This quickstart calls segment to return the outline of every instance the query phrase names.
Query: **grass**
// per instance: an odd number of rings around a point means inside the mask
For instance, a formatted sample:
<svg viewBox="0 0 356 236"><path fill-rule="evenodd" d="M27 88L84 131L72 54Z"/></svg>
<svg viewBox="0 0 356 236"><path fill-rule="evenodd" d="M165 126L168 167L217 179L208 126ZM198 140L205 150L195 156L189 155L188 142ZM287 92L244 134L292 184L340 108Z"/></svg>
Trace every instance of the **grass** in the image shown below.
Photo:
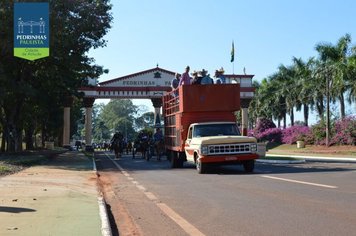
<svg viewBox="0 0 356 236"><path fill-rule="evenodd" d="M8 166L0 163L0 173L4 173L11 172L11 167Z"/></svg>
<svg viewBox="0 0 356 236"><path fill-rule="evenodd" d="M94 158L94 152L82 151L82 152L86 157L90 158Z"/></svg>
<svg viewBox="0 0 356 236"><path fill-rule="evenodd" d="M48 157L41 155L36 155L32 156L18 156L6 157L2 159L3 162L7 164L15 165L28 166L39 165L48 160Z"/></svg>
<svg viewBox="0 0 356 236"><path fill-rule="evenodd" d="M267 148L268 150L268 154L279 154L302 155L325 156L347 156L356 157L356 146L329 146L331 147L312 145L308 145L307 144L305 148L297 148L296 144L291 145L287 144L278 145L274 144L268 144Z"/></svg>
<svg viewBox="0 0 356 236"><path fill-rule="evenodd" d="M24 168L37 165L40 165L50 160L50 159L63 152L63 150L37 150L35 151L26 151L18 153L4 153L0 154L0 176L3 175L11 174L19 171L23 169Z"/></svg>

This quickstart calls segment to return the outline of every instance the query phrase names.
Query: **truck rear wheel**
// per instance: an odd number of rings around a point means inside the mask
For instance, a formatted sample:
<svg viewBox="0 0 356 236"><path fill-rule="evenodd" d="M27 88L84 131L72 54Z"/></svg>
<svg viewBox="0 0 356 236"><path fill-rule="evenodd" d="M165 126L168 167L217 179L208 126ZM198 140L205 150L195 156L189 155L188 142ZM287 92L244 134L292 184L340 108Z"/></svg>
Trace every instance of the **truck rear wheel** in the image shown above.
<svg viewBox="0 0 356 236"><path fill-rule="evenodd" d="M177 160L177 168L183 168L184 161L186 160L186 156L185 152L179 152Z"/></svg>
<svg viewBox="0 0 356 236"><path fill-rule="evenodd" d="M173 168L177 168L178 166L178 161L179 163L178 158L178 156L176 151L170 151L169 156L170 154L170 167Z"/></svg>
<svg viewBox="0 0 356 236"><path fill-rule="evenodd" d="M253 172L254 168L255 160L246 160L248 161L244 161L243 164L245 172L249 173Z"/></svg>

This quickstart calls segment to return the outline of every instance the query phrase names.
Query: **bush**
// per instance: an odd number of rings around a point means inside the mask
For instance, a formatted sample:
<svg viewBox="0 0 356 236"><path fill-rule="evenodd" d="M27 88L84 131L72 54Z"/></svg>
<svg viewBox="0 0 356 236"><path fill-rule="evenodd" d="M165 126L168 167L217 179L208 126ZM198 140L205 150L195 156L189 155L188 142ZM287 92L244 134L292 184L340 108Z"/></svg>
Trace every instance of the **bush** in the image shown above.
<svg viewBox="0 0 356 236"><path fill-rule="evenodd" d="M272 128L276 128L276 125L273 123L274 122L270 120L265 118L262 118L258 119L255 129L254 128L254 133L261 133L267 130Z"/></svg>
<svg viewBox="0 0 356 236"><path fill-rule="evenodd" d="M272 129L268 129L260 133L256 134L255 133L255 137L259 140L257 141L263 142L265 141L277 143L281 143L282 139L282 133L281 129L277 128L270 128Z"/></svg>
<svg viewBox="0 0 356 236"><path fill-rule="evenodd" d="M294 144L298 141L303 141L307 144L313 144L313 136L312 132L310 128L306 126L302 126L296 125L298 126L292 126L287 128L282 131L282 142L288 144Z"/></svg>
<svg viewBox="0 0 356 236"><path fill-rule="evenodd" d="M336 122L333 128L333 132L334 134L331 139L330 142L331 145L335 144L338 145L356 145L356 117L350 116Z"/></svg>
<svg viewBox="0 0 356 236"><path fill-rule="evenodd" d="M324 121L322 119L320 122L316 124L311 127L313 138L314 136L314 144L319 145L325 145L326 143L326 126Z"/></svg>

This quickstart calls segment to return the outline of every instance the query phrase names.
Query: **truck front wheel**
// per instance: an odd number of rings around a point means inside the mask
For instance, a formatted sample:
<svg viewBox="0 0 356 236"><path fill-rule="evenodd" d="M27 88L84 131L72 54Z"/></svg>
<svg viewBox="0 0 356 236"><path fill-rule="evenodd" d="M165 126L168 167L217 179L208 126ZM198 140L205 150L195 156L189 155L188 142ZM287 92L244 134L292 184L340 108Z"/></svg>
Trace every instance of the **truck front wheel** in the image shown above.
<svg viewBox="0 0 356 236"><path fill-rule="evenodd" d="M196 168L199 174L203 174L207 172L207 166L204 162L203 164L198 158L196 161Z"/></svg>
<svg viewBox="0 0 356 236"><path fill-rule="evenodd" d="M246 160L248 161L244 161L243 164L245 172L249 173L253 172L254 168L255 161L253 160Z"/></svg>

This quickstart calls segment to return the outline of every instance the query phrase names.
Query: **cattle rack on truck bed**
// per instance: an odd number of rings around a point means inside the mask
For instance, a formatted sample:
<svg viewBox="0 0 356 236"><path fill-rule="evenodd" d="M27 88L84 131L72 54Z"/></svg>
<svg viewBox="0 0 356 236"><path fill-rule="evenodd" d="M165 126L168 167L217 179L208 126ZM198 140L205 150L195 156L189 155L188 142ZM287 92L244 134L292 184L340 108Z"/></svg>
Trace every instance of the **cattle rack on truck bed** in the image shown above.
<svg viewBox="0 0 356 236"><path fill-rule="evenodd" d="M185 155L184 153L185 139L187 136L189 125L193 123L204 122L218 122L223 121L232 122L236 122L236 118L234 112L240 110L240 84L213 84L211 85L186 85L180 86L177 90L167 93L163 97L163 107L165 142L168 154L177 154L180 159Z"/></svg>

